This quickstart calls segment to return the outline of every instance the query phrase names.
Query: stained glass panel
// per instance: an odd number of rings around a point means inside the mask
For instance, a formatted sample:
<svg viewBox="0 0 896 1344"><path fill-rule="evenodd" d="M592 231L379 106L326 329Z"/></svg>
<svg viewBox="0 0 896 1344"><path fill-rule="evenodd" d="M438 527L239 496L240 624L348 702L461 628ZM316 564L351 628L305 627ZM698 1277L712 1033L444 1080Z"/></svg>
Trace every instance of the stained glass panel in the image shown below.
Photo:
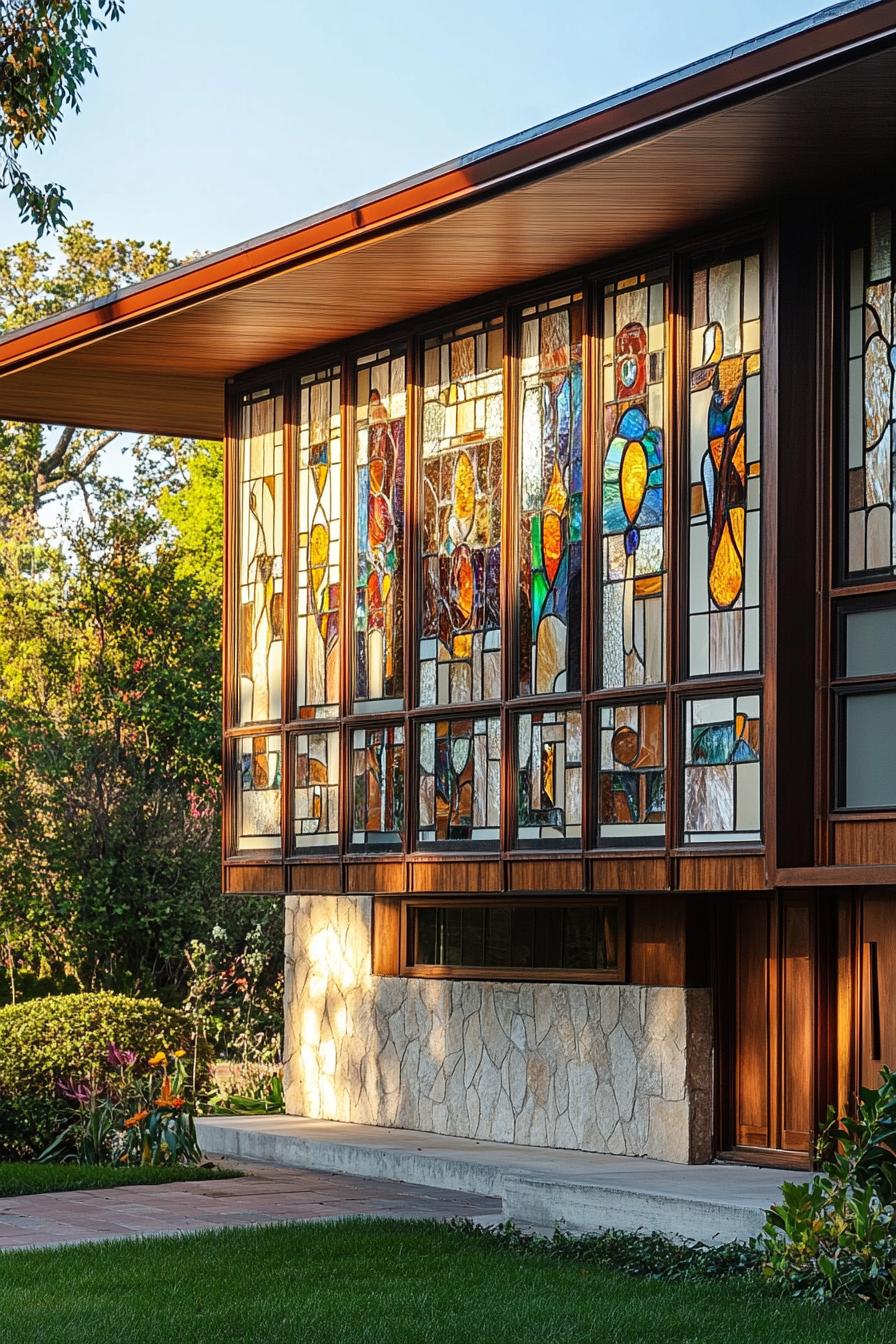
<svg viewBox="0 0 896 1344"><path fill-rule="evenodd" d="M872 212L867 246L853 251L850 260L848 430L848 525L847 569L849 574L896 570L896 374L896 328L893 321L896 308L896 284L894 280L892 212L887 208Z"/></svg>
<svg viewBox="0 0 896 1344"><path fill-rule="evenodd" d="M338 365L299 379L297 538L297 702L300 716L333 718L339 711L339 615L340 593L341 458L340 369Z"/></svg>
<svg viewBox="0 0 896 1344"><path fill-rule="evenodd" d="M548 846L580 841L582 833L582 717L579 711L545 711L520 714L517 721L517 842L520 847Z"/></svg>
<svg viewBox="0 0 896 1344"><path fill-rule="evenodd" d="M355 710L396 709L403 708L405 467L406 355L386 350L361 357L356 364L355 403L356 456L355 475L356 531L355 564Z"/></svg>
<svg viewBox="0 0 896 1344"><path fill-rule="evenodd" d="M400 847L405 816L405 729L400 724L379 727L355 729L353 739L353 816L352 843L369 847Z"/></svg>
<svg viewBox="0 0 896 1344"><path fill-rule="evenodd" d="M500 761L501 743L500 720L495 716L420 723L419 729L419 844L426 845L460 842L489 842L496 845L500 835Z"/></svg>
<svg viewBox="0 0 896 1344"><path fill-rule="evenodd" d="M520 363L521 389L520 552L520 617L519 682L521 695L548 693L580 689L580 659L582 516L582 305L580 293L525 308L522 315Z"/></svg>
<svg viewBox="0 0 896 1344"><path fill-rule="evenodd" d="M243 724L281 718L281 690L283 609L283 396L272 396L267 389L243 397L240 416L239 594L238 630L239 722Z"/></svg>
<svg viewBox="0 0 896 1344"><path fill-rule="evenodd" d="M281 740L278 734L240 737L236 741L236 771L238 784L236 791L236 847L238 851L279 850L281 831Z"/></svg>
<svg viewBox="0 0 896 1344"><path fill-rule="evenodd" d="M690 843L732 840L757 841L761 839L761 783L760 766L761 744L760 701L757 693L708 699L693 699L685 702L684 785L684 840Z"/></svg>
<svg viewBox="0 0 896 1344"><path fill-rule="evenodd" d="M500 697L500 565L503 422L503 326L500 318L467 325L424 341L422 445L422 637L419 642L419 696L422 705L465 703Z"/></svg>
<svg viewBox="0 0 896 1344"><path fill-rule="evenodd" d="M689 671L692 676L759 669L760 623L761 452L760 260L753 255L695 271L693 279L689 399L690 440Z"/></svg>
<svg viewBox="0 0 896 1344"><path fill-rule="evenodd" d="M297 852L312 848L334 846L338 843L339 733L332 728L297 733L293 740L295 775L293 793L294 844Z"/></svg>
<svg viewBox="0 0 896 1344"><path fill-rule="evenodd" d="M664 435L666 400L666 329L667 287L664 279L637 274L605 287L602 353L604 417L602 483L602 684L609 688L658 683L664 681L665 565L664 530Z"/></svg>
<svg viewBox="0 0 896 1344"><path fill-rule="evenodd" d="M665 839L666 788L665 783L665 712L662 703L642 703L630 705L604 705L600 710L599 837L602 842L614 844L655 844Z"/></svg>

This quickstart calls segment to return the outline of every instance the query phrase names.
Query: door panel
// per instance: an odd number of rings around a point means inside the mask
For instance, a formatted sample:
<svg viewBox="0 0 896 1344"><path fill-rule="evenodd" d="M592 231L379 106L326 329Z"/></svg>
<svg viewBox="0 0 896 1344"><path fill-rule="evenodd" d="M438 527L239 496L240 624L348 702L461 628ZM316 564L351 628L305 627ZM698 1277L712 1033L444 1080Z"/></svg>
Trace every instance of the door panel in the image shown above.
<svg viewBox="0 0 896 1344"><path fill-rule="evenodd" d="M876 1087L880 1080L880 1071L883 1066L896 1067L896 897L866 893L862 899L861 928L859 1035L859 1073L862 1086Z"/></svg>
<svg viewBox="0 0 896 1344"><path fill-rule="evenodd" d="M729 1005L734 1018L720 1040L729 1043L734 1056L728 1065L728 1096L727 1147L809 1153L813 1124L813 1075L815 1032L815 985L812 910L806 897L735 898L733 917L733 965L720 961L720 1006ZM733 995L729 994L723 979L733 970Z"/></svg>

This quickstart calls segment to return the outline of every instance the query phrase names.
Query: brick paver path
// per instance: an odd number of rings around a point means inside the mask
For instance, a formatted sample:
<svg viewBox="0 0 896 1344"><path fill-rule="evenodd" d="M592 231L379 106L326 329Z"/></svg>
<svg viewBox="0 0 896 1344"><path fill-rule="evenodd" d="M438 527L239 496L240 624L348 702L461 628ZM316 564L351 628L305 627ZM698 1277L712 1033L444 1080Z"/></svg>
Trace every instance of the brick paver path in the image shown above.
<svg viewBox="0 0 896 1344"><path fill-rule="evenodd" d="M247 1172L242 1178L150 1186L38 1194L0 1199L0 1250L204 1230L219 1227L256 1225L360 1215L400 1218L497 1218L501 1210L501 1199L398 1182L239 1162L229 1164Z"/></svg>

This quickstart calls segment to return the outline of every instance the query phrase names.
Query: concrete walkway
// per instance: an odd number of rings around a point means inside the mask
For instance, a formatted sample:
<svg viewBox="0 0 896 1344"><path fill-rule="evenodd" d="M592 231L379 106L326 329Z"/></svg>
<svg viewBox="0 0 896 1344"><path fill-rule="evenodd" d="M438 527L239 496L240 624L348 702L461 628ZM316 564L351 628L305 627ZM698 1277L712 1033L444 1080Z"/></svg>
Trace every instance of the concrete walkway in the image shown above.
<svg viewBox="0 0 896 1344"><path fill-rule="evenodd" d="M501 1198L504 1217L522 1225L548 1231L561 1222L569 1231L584 1232L606 1227L659 1232L704 1241L746 1240L760 1232L768 1207L778 1199L782 1181L809 1181L809 1172L734 1165L689 1166L659 1161L455 1138L422 1132L282 1116L245 1118L214 1117L197 1120L197 1132L204 1150L212 1154L389 1180Z"/></svg>
<svg viewBox="0 0 896 1344"><path fill-rule="evenodd" d="M241 1178L17 1196L0 1200L0 1250L35 1248L135 1237L362 1215L393 1218L422 1218L444 1220L458 1217L499 1219L499 1199L393 1182L267 1166L231 1163L247 1172Z"/></svg>

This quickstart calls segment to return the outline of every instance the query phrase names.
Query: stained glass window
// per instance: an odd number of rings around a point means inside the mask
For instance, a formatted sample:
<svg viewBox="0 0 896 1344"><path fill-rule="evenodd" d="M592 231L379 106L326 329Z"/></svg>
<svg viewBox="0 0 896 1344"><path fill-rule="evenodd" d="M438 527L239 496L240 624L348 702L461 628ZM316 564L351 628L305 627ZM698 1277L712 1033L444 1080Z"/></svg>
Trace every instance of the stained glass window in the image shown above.
<svg viewBox="0 0 896 1344"><path fill-rule="evenodd" d="M337 365L299 379L297 544L297 702L300 716L333 717L338 713L339 696L340 510L341 458L340 369Z"/></svg>
<svg viewBox="0 0 896 1344"><path fill-rule="evenodd" d="M283 397L265 390L243 397L240 416L239 592L238 622L239 720L241 724L280 719L283 619Z"/></svg>
<svg viewBox="0 0 896 1344"><path fill-rule="evenodd" d="M353 737L353 806L352 843L369 847L400 847L405 816L405 730L402 724L355 729Z"/></svg>
<svg viewBox="0 0 896 1344"><path fill-rule="evenodd" d="M730 840L757 841L761 838L761 788L760 765L761 743L760 700L756 693L706 699L693 699L685 702L684 785L684 840L692 843Z"/></svg>
<svg viewBox="0 0 896 1344"><path fill-rule="evenodd" d="M238 785L236 792L236 847L237 851L279 850L281 830L281 740L279 735L263 735L239 737L236 741L236 769Z"/></svg>
<svg viewBox="0 0 896 1344"><path fill-rule="evenodd" d="M600 709L599 837L602 842L612 844L656 844L665 838L665 777L664 706L660 703L641 703L630 705L604 705Z"/></svg>
<svg viewBox="0 0 896 1344"><path fill-rule="evenodd" d="M666 393L666 284L664 279L638 275L605 286L602 352L604 410L602 485L602 684L609 688L658 683L664 681L664 436Z"/></svg>
<svg viewBox="0 0 896 1344"><path fill-rule="evenodd" d="M498 842L500 822L500 761L501 743L500 722L497 716L422 722L419 727L419 841L421 845L443 844L455 842Z"/></svg>
<svg viewBox="0 0 896 1344"><path fill-rule="evenodd" d="M517 721L517 843L521 847L579 842L582 835L582 717L579 711L543 711L520 713Z"/></svg>
<svg viewBox="0 0 896 1344"><path fill-rule="evenodd" d="M338 843L339 735L335 729L320 729L296 734L293 741L295 775L293 793L294 843L297 851L326 846L334 846Z"/></svg>
<svg viewBox="0 0 896 1344"><path fill-rule="evenodd" d="M428 339L424 343L422 443L422 637L419 642L419 692L422 705L466 703L500 697L500 565L503 422L503 326L500 318L466 325Z"/></svg>
<svg viewBox="0 0 896 1344"><path fill-rule="evenodd" d="M525 308L522 315L520 365L521 380L520 605L519 685L522 696L580 689L581 570L582 555L582 305L580 293Z"/></svg>
<svg viewBox="0 0 896 1344"><path fill-rule="evenodd" d="M896 570L896 386L893 379L896 366L896 331L894 327L896 285L894 281L892 212L887 208L872 212L867 245L851 252L850 275L848 427L848 530L847 567L849 574Z"/></svg>
<svg viewBox="0 0 896 1344"><path fill-rule="evenodd" d="M690 428L689 669L691 676L759 669L760 653L760 436L761 426L760 353L760 260L753 255L697 270L693 277L689 401Z"/></svg>
<svg viewBox="0 0 896 1344"><path fill-rule="evenodd" d="M406 355L386 350L361 357L356 364L355 411L356 449L355 481L356 533L355 562L355 707L358 712L369 708L396 709L403 708L405 467Z"/></svg>

